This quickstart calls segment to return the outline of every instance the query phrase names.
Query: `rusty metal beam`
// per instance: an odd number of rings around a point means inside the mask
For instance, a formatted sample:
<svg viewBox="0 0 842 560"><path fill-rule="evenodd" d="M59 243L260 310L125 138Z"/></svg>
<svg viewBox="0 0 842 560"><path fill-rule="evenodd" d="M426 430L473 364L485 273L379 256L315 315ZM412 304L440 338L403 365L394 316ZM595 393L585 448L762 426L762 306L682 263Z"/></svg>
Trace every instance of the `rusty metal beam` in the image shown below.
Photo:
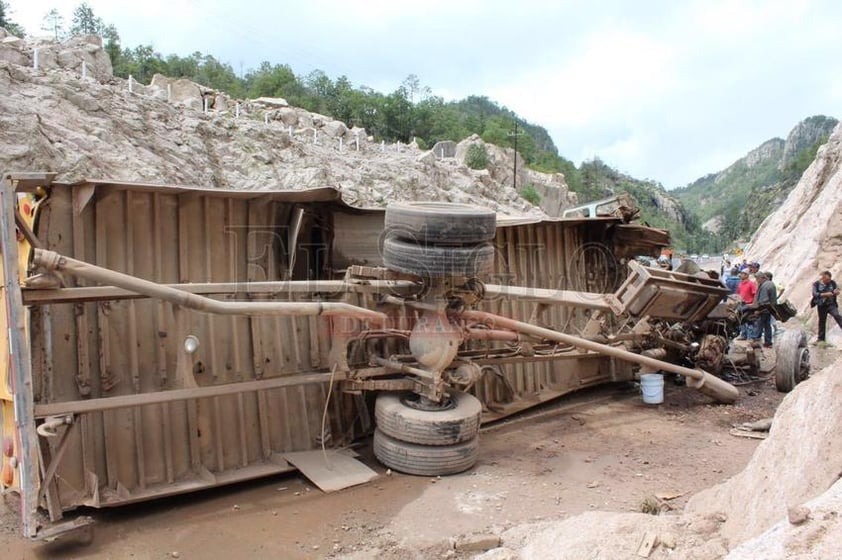
<svg viewBox="0 0 842 560"><path fill-rule="evenodd" d="M329 382L331 373L312 373L310 374L294 375L253 381L166 391L73 401L35 405L35 417L42 417L67 414L81 414L100 411L170 402L205 398L308 384ZM342 380L342 373L338 372L336 377Z"/></svg>
<svg viewBox="0 0 842 560"><path fill-rule="evenodd" d="M507 318L487 312L468 310L461 313L462 318L486 323L495 328L502 328L509 329L526 334L575 346L587 350L641 365L645 367L651 368L655 371L661 370L682 375L688 378L688 385L720 402L733 403L739 398L739 392L736 387L702 370L692 369L628 351L623 349L607 345Z"/></svg>
<svg viewBox="0 0 842 560"><path fill-rule="evenodd" d="M393 293L397 290L409 290L418 286L414 283L405 281L369 281L365 283L348 283L343 280L320 280L310 281L248 282L211 283L160 284L167 287L195 294L213 295L242 294L251 296L260 295L277 295L307 293L340 294L353 293ZM112 286L95 286L57 289L23 288L23 301L25 305L40 305L62 303L110 301L147 298L148 296L125 289Z"/></svg>
<svg viewBox="0 0 842 560"><path fill-rule="evenodd" d="M330 302L222 301L216 300L118 272L64 256L52 251L34 249L33 264L52 271L64 271L71 275L106 284L110 284L197 311L213 314L232 315L265 316L279 315L292 316L345 316L385 323L387 316L383 313L344 303Z"/></svg>
<svg viewBox="0 0 842 560"><path fill-rule="evenodd" d="M612 296L608 294L562 290L547 289L517 286L499 285L490 285L485 285L486 299L493 299L497 297L521 301L525 301L551 305L561 305L569 307L608 311L612 311L609 301Z"/></svg>

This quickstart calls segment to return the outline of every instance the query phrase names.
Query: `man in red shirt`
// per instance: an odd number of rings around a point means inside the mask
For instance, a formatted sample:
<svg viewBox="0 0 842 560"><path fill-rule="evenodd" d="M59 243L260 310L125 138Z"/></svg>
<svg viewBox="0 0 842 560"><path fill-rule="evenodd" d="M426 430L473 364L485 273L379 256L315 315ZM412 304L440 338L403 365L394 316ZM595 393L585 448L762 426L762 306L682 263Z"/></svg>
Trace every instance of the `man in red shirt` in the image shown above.
<svg viewBox="0 0 842 560"><path fill-rule="evenodd" d="M737 287L737 292L743 303L741 307L741 311L745 312L747 306L751 305L756 297L757 289L755 282L750 279L746 270L740 273L740 282ZM740 334L737 340L745 340L748 338L754 338L755 326L754 322L743 322L740 327Z"/></svg>

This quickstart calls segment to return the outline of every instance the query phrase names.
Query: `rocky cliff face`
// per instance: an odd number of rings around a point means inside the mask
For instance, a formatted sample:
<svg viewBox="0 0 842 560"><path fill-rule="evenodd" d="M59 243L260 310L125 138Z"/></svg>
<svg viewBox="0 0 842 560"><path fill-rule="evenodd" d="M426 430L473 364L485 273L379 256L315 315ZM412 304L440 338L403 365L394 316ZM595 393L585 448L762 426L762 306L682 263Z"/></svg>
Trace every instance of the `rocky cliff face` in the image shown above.
<svg viewBox="0 0 842 560"><path fill-rule="evenodd" d="M795 161L799 154L804 150L809 148L818 142L824 143L824 141L831 132L838 122L836 119L823 116L814 116L806 119L797 124L790 132L784 145L779 165L779 169L783 170L790 164Z"/></svg>
<svg viewBox="0 0 842 560"><path fill-rule="evenodd" d="M796 185L779 208L765 220L752 238L746 253L753 259L759 260L764 268L774 272L776 280L786 286L787 297L797 306L800 312L809 312L811 284L822 270L830 269L836 278L842 278L842 180L842 125L837 125L826 144L819 149L813 162L805 171Z"/></svg>
<svg viewBox="0 0 842 560"><path fill-rule="evenodd" d="M758 227L762 220L779 206L796 184L801 174L812 159L819 144L823 143L838 122L834 117L814 116L801 121L791 130L786 139L774 138L763 143L722 171L704 176L682 189L676 189L674 193L690 211L698 215L705 228L716 233L722 233L732 240L751 233Z"/></svg>
<svg viewBox="0 0 842 560"><path fill-rule="evenodd" d="M725 170L715 175L715 182L722 182L735 170L735 166L742 162L750 169L753 169L770 163L778 168L786 150L787 142L779 138L774 138L765 142L758 147L752 150L743 158Z"/></svg>
<svg viewBox="0 0 842 560"><path fill-rule="evenodd" d="M393 200L436 200L480 204L504 213L543 213L525 201L512 186L512 150L492 149L488 170L470 170L461 158L421 151L416 145L374 143L363 129L351 128L328 117L287 106L283 99L235 100L191 82L157 76L149 86L112 77L110 60L97 39L77 39L66 43L34 42L0 36L0 164L0 171L58 171L58 180L69 181L90 177L239 189L295 189L330 186L339 188L346 202L360 207L380 207ZM552 205L562 207L573 202L562 176L528 172L520 161L518 186L528 180L545 185ZM38 69L34 68L37 47ZM86 77L81 77L84 60Z"/></svg>

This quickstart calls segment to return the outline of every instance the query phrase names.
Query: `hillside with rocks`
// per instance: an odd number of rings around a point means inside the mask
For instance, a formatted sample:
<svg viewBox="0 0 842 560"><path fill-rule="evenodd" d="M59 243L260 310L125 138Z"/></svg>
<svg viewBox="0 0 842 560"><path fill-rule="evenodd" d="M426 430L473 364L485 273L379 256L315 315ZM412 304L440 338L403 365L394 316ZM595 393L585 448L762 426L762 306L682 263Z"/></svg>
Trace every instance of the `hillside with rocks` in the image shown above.
<svg viewBox="0 0 842 560"><path fill-rule="evenodd" d="M779 206L795 186L804 170L813 160L819 146L825 142L838 121L834 118L819 115L810 117L800 122L791 130L786 139L774 138L763 143L722 171L704 176L685 187L671 191L691 213L695 213L705 229L718 234L727 242L751 235L765 218Z"/></svg>
<svg viewBox="0 0 842 560"><path fill-rule="evenodd" d="M531 172L519 160L517 190L513 186L514 151L486 144L476 137L422 151L415 144L378 144L363 130L325 116L290 106L282 99L237 100L189 81L155 76L149 85L114 77L109 59L98 37L75 38L61 44L43 39L23 40L0 31L0 123L0 169L7 171L54 171L60 181L100 178L237 189L299 189L330 186L339 189L345 202L358 207L379 207L393 200L433 200L474 203L508 214L543 213L523 199L518 190L527 184L533 185L547 211L554 214L576 202L562 175ZM465 145L482 142L489 154L487 169L473 170L464 163ZM39 65L34 69L36 48Z"/></svg>

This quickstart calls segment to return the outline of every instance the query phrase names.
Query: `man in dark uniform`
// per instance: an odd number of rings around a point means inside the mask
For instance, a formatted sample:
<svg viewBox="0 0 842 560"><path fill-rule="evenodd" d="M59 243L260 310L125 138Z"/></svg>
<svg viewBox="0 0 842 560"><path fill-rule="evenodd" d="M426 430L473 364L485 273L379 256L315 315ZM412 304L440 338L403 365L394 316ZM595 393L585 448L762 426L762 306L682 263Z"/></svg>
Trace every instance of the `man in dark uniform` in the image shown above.
<svg viewBox="0 0 842 560"><path fill-rule="evenodd" d="M758 308L760 312L758 324L759 330L763 337L763 346L766 348L772 348L772 342L771 307L777 303L777 290L775 285L771 280L768 273L758 271L756 277L758 286L757 293L753 306Z"/></svg>
<svg viewBox="0 0 842 560"><path fill-rule="evenodd" d="M842 327L842 316L839 311L836 297L841 292L833 279L830 271L826 270L821 273L819 280L813 283L812 293L813 297L810 305L817 307L818 317L818 331L817 342L825 342L826 332L827 315L832 316L841 329Z"/></svg>

